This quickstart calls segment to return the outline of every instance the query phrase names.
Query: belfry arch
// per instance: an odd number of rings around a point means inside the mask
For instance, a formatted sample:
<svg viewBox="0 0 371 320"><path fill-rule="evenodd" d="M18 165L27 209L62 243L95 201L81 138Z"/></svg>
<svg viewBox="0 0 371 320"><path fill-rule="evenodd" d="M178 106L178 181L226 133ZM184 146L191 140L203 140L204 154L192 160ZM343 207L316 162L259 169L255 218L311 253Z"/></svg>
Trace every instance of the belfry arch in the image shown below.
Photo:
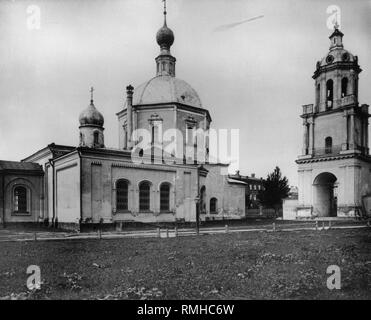
<svg viewBox="0 0 371 320"><path fill-rule="evenodd" d="M313 182L313 212L316 216L323 217L337 217L337 189L338 185L337 182L337 178L334 174L327 172L323 172L316 176Z"/></svg>

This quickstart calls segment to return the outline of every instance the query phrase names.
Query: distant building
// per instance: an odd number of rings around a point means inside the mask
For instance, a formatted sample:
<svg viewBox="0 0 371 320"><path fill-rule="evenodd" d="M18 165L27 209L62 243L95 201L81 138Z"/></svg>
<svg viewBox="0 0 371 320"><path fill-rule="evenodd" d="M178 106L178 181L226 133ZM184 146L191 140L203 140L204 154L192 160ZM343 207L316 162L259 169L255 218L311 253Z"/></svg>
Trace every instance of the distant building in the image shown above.
<svg viewBox="0 0 371 320"><path fill-rule="evenodd" d="M262 178L257 178L253 172L250 176L245 175L241 175L239 171L238 171L234 174L229 175L229 178L236 180L241 181L245 183L245 198L246 210L251 209L259 209L260 205L260 203L258 199L258 193L264 188L264 184L265 180Z"/></svg>

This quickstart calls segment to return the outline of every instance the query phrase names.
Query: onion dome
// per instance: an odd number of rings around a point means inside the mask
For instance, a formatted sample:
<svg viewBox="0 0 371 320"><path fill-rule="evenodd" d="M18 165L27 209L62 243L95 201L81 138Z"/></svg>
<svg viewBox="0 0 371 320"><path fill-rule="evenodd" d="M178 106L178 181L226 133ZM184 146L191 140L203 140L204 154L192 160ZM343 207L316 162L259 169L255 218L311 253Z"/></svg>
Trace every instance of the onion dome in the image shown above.
<svg viewBox="0 0 371 320"><path fill-rule="evenodd" d="M169 28L167 26L166 17L167 13L166 6L166 0L162 0L164 1L164 13L163 11L164 17L164 24L162 28L157 32L156 38L157 42L161 49L165 49L169 50L172 45L174 42L174 35L173 31Z"/></svg>
<svg viewBox="0 0 371 320"><path fill-rule="evenodd" d="M167 26L165 21L164 25L157 33L156 38L158 45L162 48L164 48L169 49L172 45L174 42L174 35L173 31L169 28Z"/></svg>
<svg viewBox="0 0 371 320"><path fill-rule="evenodd" d="M93 100L91 97L90 104L86 109L82 111L79 117L80 126L95 126L102 127L104 123L104 118L102 114L98 111L94 105Z"/></svg>

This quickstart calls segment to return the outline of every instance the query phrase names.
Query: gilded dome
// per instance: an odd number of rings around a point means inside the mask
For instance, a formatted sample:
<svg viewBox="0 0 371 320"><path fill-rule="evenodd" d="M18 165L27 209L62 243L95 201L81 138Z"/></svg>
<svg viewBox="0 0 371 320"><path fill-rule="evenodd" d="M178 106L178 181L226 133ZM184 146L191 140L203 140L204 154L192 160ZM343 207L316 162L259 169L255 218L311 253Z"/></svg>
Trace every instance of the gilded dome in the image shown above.
<svg viewBox="0 0 371 320"><path fill-rule="evenodd" d="M90 105L84 110L81 113L79 117L79 121L81 126L90 125L98 126L102 127L104 123L104 118L102 114L95 108L93 101L91 101Z"/></svg>
<svg viewBox="0 0 371 320"><path fill-rule="evenodd" d="M199 108L202 108L202 103L196 91L186 82L172 76L163 75L161 76L157 76L139 86L134 90L133 101L133 105L156 104L175 103L179 103Z"/></svg>

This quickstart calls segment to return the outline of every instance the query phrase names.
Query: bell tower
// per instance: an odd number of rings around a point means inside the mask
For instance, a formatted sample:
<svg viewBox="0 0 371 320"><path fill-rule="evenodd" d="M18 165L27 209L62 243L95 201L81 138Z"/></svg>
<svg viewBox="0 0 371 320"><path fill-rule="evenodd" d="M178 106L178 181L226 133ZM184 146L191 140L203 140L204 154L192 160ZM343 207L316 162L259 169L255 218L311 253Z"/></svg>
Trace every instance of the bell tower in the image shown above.
<svg viewBox="0 0 371 320"><path fill-rule="evenodd" d="M366 214L362 198L367 195L371 186L370 161L368 142L368 120L369 116L368 105L364 104L360 105L358 99L358 89L359 75L362 71L358 63L358 57L352 54L343 47L343 34L335 24L334 30L330 36L330 45L328 54L316 64L316 69L313 75L315 94L314 104L304 105L301 117L303 121L303 145L302 152L297 161L299 168L299 200L298 215L303 217L330 216L353 216Z"/></svg>
<svg viewBox="0 0 371 320"><path fill-rule="evenodd" d="M358 63L358 57L353 55L348 51L344 49L342 40L343 34L336 26L334 31L330 36L330 49L328 54L321 60L317 62L316 69L313 75L315 87L315 104L303 105L303 113L301 117L303 118L303 155L314 157L330 154L354 152L368 155L369 151L368 146L368 105L359 106L358 99L358 88L359 74L362 71Z"/></svg>

